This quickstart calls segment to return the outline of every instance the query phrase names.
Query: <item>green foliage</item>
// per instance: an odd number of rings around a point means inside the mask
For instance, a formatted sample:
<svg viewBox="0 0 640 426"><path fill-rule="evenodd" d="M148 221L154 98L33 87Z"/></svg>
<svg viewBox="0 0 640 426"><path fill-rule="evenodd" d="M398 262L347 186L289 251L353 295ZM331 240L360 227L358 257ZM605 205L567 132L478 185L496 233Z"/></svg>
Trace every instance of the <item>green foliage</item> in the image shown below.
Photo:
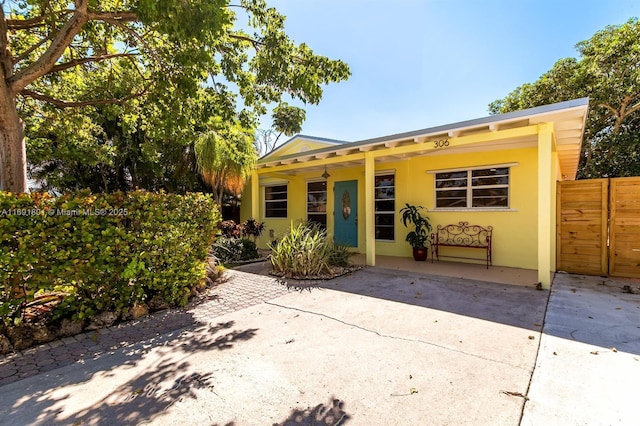
<svg viewBox="0 0 640 426"><path fill-rule="evenodd" d="M258 258L259 254L255 242L246 238L242 238L221 236L216 239L212 246L212 253L218 261L225 264L230 263Z"/></svg>
<svg viewBox="0 0 640 426"><path fill-rule="evenodd" d="M268 245L272 251L270 259L274 272L285 276L299 278L320 276L330 272L330 266L345 266L348 262L348 247L341 245L337 245L328 237L325 229L315 223L309 222L302 222L297 224L292 223L289 232L281 239L277 243Z"/></svg>
<svg viewBox="0 0 640 426"><path fill-rule="evenodd" d="M429 233L432 228L429 219L421 214L420 211L425 208L422 206L416 206L406 203L405 207L400 210L402 223L405 227L414 226L414 230L409 232L406 237L406 241L413 247L420 248L424 248L430 243L429 238Z"/></svg>
<svg viewBox="0 0 640 426"><path fill-rule="evenodd" d="M534 83L526 83L518 87L502 99L496 100L489 105L489 111L493 114L508 112L588 96L590 100L590 107L585 130L585 140L583 144L578 173L579 178L634 176L638 174L637 162L632 161L640 150L640 111L640 22L636 17L619 26L609 26L576 45L580 58L565 58L560 60Z"/></svg>
<svg viewBox="0 0 640 426"><path fill-rule="evenodd" d="M224 264L225 263L235 262L241 260L243 251L243 241L239 238L227 237L221 236L223 237L218 237L212 246L212 253L218 261Z"/></svg>
<svg viewBox="0 0 640 426"><path fill-rule="evenodd" d="M304 109L288 105L285 100L317 105L321 99L324 85L348 79L350 71L344 62L316 54L305 44L295 44L284 31L285 17L261 0L195 0L186 2L177 0L123 2L108 0L81 2L70 8L69 2L36 0L2 2L4 25L0 25L0 39L8 40L7 49L0 49L0 62L7 64L6 79L0 79L0 91L18 96L0 98L0 111L14 111L15 103L25 125L30 173L45 180L45 186L62 192L67 189L90 188L94 191L111 191L138 188L183 192L202 189L197 176L194 143L201 138L210 140L213 133L231 146L255 131L261 118L271 109L275 128L288 134L299 130L305 116ZM71 22L78 22L66 37L52 37ZM200 168L206 175L211 162L201 161ZM0 115L0 128L7 122ZM59 52L50 58L46 52Z"/></svg>
<svg viewBox="0 0 640 426"><path fill-rule="evenodd" d="M333 266L345 267L349 265L349 259L353 254L350 250L350 246L344 244L340 244L334 243L329 256L328 263Z"/></svg>
<svg viewBox="0 0 640 426"><path fill-rule="evenodd" d="M0 304L0 312L5 322L20 318L21 309L39 293L63 289L68 293L55 314L81 320L102 311L121 311L137 302L145 301L158 294L170 305L184 305L191 289L205 278L205 261L220 217L211 198L200 194L176 195L141 192L117 193L108 195L70 194L55 198L36 193L19 195L0 192L0 237L4 242L0 247L0 282L5 283Z"/></svg>
<svg viewBox="0 0 640 426"><path fill-rule="evenodd" d="M256 243L254 241L244 238L240 241L242 241L242 251L240 260L247 260L259 258L259 254Z"/></svg>
<svg viewBox="0 0 640 426"><path fill-rule="evenodd" d="M222 206L222 198L225 190L230 190L237 193L241 192L243 182L247 178L257 161L257 154L253 142L253 132L242 128L237 124L233 126L226 123L217 125L218 130L213 130L201 135L195 144L195 152L198 168L205 182L212 187L215 200Z"/></svg>
<svg viewBox="0 0 640 426"><path fill-rule="evenodd" d="M273 109L272 120L273 118L273 127L275 131L282 133L288 136L301 132L303 123L306 117L306 113L303 109L289 105L283 102Z"/></svg>

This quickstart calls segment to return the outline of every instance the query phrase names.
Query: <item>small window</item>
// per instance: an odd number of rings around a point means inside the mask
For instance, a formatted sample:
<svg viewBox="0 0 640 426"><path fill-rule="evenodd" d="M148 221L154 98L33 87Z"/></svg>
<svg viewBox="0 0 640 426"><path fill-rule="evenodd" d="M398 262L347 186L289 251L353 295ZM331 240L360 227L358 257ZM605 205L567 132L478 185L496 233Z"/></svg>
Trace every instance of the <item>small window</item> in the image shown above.
<svg viewBox="0 0 640 426"><path fill-rule="evenodd" d="M287 185L278 185L276 186L269 186L265 187L265 218L287 218Z"/></svg>
<svg viewBox="0 0 640 426"><path fill-rule="evenodd" d="M393 174L375 175L375 198L374 202L375 224L375 236L376 240L380 240L391 241L395 240L395 177Z"/></svg>
<svg viewBox="0 0 640 426"><path fill-rule="evenodd" d="M320 181L316 182L307 182L307 219L308 221L317 223L326 229L327 217L327 181Z"/></svg>
<svg viewBox="0 0 640 426"><path fill-rule="evenodd" d="M450 209L461 208L509 208L509 167L497 167L495 168L467 170L437 173L435 181L435 190L436 208Z"/></svg>

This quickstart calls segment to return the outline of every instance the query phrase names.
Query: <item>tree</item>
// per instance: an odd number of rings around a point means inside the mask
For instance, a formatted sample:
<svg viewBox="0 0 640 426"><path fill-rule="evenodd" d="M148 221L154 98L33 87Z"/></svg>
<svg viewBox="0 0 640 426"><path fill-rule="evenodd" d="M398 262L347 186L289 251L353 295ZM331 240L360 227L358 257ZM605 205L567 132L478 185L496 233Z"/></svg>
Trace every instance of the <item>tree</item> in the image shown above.
<svg viewBox="0 0 640 426"><path fill-rule="evenodd" d="M576 45L580 58L566 58L560 60L534 83L527 83L517 88L504 98L492 102L489 106L490 114L502 113L586 96L590 97L590 109L585 130L585 139L577 177L586 178L636 175L639 169L631 159L637 158L640 147L640 122L639 118L640 104L640 22L634 18L619 26L608 26L589 39Z"/></svg>
<svg viewBox="0 0 640 426"><path fill-rule="evenodd" d="M195 126L188 114L183 114L184 105L201 90L206 81L215 93L211 114L221 117L232 117L244 128L253 129L272 103L302 120L305 116L283 102L284 96L313 104L318 103L322 95L322 85L347 79L350 71L345 63L317 55L305 44L295 45L284 31L284 17L262 0L240 0L238 4L230 4L228 0L75 0L71 2L59 0L1 0L0 13L0 189L18 192L26 191L26 156L24 122L24 110L46 111L51 116L50 109L64 110L68 108L120 106L126 108L129 103L144 99L151 101L145 105L157 118L165 120L161 127L143 127L144 132L155 139L168 129L172 137L180 135L181 129ZM137 120L133 117L123 117L126 126L144 126L145 119ZM239 17L247 18L247 24L237 22ZM138 129L126 128L129 135Z"/></svg>
<svg viewBox="0 0 640 426"><path fill-rule="evenodd" d="M195 152L199 171L203 177L205 182L211 186L217 205L222 206L224 192L229 191L237 195L242 191L243 183L250 173L257 160L257 153L254 146L253 132L243 128L237 123L231 124L219 122L215 129L201 135L195 145Z"/></svg>
<svg viewBox="0 0 640 426"><path fill-rule="evenodd" d="M88 188L93 192L127 191L136 188L154 191L162 190L181 193L208 190L197 172L194 144L199 134L207 130L212 117L218 117L213 110L215 106L214 92L213 88L203 88L168 115L170 108L148 96L132 100L123 105L105 105L61 110L43 105L37 105L31 109L22 104L21 111L25 117L29 177L35 178L42 189L59 192Z"/></svg>
<svg viewBox="0 0 640 426"><path fill-rule="evenodd" d="M255 135L254 144L259 156L263 156L275 149L275 148L282 133L276 131L272 128L267 129L258 129Z"/></svg>

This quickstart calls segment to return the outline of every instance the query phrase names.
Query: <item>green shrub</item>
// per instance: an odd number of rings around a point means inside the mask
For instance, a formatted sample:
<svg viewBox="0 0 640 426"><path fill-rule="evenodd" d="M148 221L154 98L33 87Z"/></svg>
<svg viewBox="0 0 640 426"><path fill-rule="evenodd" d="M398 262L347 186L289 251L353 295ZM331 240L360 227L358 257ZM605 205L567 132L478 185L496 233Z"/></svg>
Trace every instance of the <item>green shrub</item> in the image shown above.
<svg viewBox="0 0 640 426"><path fill-rule="evenodd" d="M294 224L292 222L289 232L281 238L277 245L269 245L272 252L270 259L274 272L289 276L302 277L317 276L329 271L329 260L332 244L327 237L326 231L316 224L308 222Z"/></svg>
<svg viewBox="0 0 640 426"><path fill-rule="evenodd" d="M212 246L212 253L220 263L230 263L258 258L258 251L255 242L245 238L242 239L238 238L221 236L223 237L218 237Z"/></svg>
<svg viewBox="0 0 640 426"><path fill-rule="evenodd" d="M137 302L145 301L158 294L170 305L185 305L191 289L205 278L205 261L219 221L219 214L211 197L200 194L178 195L137 192L93 195L87 193L69 194L56 198L41 194L14 194L0 192L0 269L0 282L5 283L0 304L0 315L5 322L19 319L23 307L38 293L62 289L68 294L56 311L56 315L82 320L102 311L120 311Z"/></svg>
<svg viewBox="0 0 640 426"><path fill-rule="evenodd" d="M213 254L220 263L228 263L240 260L243 250L243 243L239 238L227 237L223 236L221 237L217 237L212 246L212 250Z"/></svg>
<svg viewBox="0 0 640 426"><path fill-rule="evenodd" d="M302 222L296 224L292 223L289 232L279 240L272 242L269 246L272 252L270 259L274 273L297 278L318 276L331 272L331 266L349 266L349 259L352 255L348 246L334 243L321 226L312 222Z"/></svg>
<svg viewBox="0 0 640 426"><path fill-rule="evenodd" d="M331 248L331 251L329 257L329 264L333 266L344 267L349 265L349 259L354 254L350 251L350 247L347 245L334 243Z"/></svg>
<svg viewBox="0 0 640 426"><path fill-rule="evenodd" d="M254 259L259 257L257 246L255 242L246 238L242 238L242 252L240 260L247 260Z"/></svg>

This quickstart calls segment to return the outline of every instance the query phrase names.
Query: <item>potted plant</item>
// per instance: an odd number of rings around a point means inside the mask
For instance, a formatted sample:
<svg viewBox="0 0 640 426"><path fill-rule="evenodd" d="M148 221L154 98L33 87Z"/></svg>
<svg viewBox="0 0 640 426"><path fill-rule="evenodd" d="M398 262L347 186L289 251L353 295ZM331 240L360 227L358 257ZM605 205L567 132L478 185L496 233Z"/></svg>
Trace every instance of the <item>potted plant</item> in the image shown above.
<svg viewBox="0 0 640 426"><path fill-rule="evenodd" d="M402 217L402 222L406 228L413 224L414 229L407 234L406 240L413 248L413 256L415 261L424 261L427 259L428 253L427 245L430 243L429 238L429 232L431 231L432 227L427 217L422 215L420 211L425 207L421 206L416 206L406 203L406 206L400 210Z"/></svg>

